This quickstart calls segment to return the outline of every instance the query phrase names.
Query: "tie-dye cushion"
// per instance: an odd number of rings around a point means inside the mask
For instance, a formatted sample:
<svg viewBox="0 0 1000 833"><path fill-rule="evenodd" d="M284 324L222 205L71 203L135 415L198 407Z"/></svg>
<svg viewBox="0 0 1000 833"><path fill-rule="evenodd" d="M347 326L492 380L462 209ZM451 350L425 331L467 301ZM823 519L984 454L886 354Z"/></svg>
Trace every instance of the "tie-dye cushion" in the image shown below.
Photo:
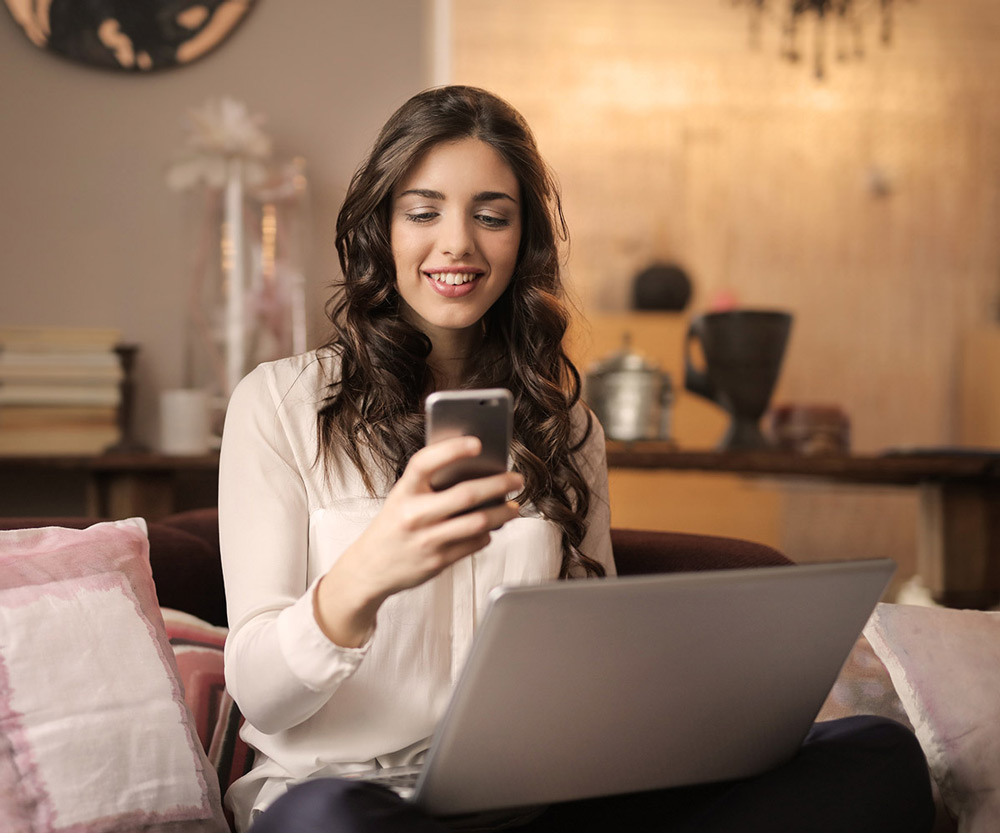
<svg viewBox="0 0 1000 833"><path fill-rule="evenodd" d="M216 772L223 796L234 781L249 771L253 763L252 751L238 734L244 719L225 688L224 671L224 647L227 628L213 625L190 614L169 608L162 608L168 638L174 650L187 703L192 712L199 737Z"/></svg>
<svg viewBox="0 0 1000 833"><path fill-rule="evenodd" d="M145 522L138 518L78 530L55 527L0 532L0 829L84 833L214 833L225 829L218 784L183 698L175 658L168 643L150 572Z"/></svg>
<svg viewBox="0 0 1000 833"><path fill-rule="evenodd" d="M209 747L219 719L221 706L225 692L224 663L224 646L227 633L227 628L212 625L188 613L170 608L161 608L169 643L173 650L185 696L185 700L191 710L199 740L205 749Z"/></svg>

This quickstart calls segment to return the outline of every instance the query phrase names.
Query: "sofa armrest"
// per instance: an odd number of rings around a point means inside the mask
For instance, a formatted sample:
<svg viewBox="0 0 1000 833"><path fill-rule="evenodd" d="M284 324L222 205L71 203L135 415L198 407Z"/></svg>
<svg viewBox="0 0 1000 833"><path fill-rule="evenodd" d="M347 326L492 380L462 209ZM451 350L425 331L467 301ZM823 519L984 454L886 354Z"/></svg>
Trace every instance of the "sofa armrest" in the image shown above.
<svg viewBox="0 0 1000 833"><path fill-rule="evenodd" d="M221 558L218 536L218 518L216 509L199 509L172 515L158 522L149 524L150 560L160 606L184 611L214 625L227 626L227 618Z"/></svg>
<svg viewBox="0 0 1000 833"><path fill-rule="evenodd" d="M791 561L777 550L767 545L742 539L700 534L613 528L611 532L613 551L619 575L628 575L790 565Z"/></svg>

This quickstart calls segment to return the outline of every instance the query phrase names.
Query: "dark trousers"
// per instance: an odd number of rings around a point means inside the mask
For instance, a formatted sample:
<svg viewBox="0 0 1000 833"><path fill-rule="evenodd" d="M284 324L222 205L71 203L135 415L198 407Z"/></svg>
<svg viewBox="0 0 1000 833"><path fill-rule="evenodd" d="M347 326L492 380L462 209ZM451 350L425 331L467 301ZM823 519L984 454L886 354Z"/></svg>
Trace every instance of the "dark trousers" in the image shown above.
<svg viewBox="0 0 1000 833"><path fill-rule="evenodd" d="M607 833L612 830L633 833L747 833L778 831L785 833L927 833L933 824L934 808L926 760L914 734L894 721L873 717L856 717L816 724L797 755L790 762L756 777L729 782L590 799L552 805L536 818L516 828L519 833ZM430 818L383 787L325 777L299 784L275 802L253 825L251 833L446 833L452 829L444 821Z"/></svg>

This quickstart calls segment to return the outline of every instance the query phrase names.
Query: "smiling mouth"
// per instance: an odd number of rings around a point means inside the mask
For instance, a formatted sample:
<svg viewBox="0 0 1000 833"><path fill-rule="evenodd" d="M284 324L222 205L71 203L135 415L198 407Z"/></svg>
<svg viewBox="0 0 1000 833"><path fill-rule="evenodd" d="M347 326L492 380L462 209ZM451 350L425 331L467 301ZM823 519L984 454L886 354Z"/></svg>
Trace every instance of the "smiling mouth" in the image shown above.
<svg viewBox="0 0 1000 833"><path fill-rule="evenodd" d="M470 283L475 280L481 277L482 273L476 272L437 272L433 273L425 273L430 279L438 283L454 286Z"/></svg>

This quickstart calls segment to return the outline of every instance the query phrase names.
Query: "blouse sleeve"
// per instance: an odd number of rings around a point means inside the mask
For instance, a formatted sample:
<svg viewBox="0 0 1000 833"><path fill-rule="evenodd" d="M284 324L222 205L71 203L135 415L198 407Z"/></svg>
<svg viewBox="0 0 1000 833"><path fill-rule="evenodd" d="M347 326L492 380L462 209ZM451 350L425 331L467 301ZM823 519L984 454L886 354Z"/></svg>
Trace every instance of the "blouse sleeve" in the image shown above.
<svg viewBox="0 0 1000 833"><path fill-rule="evenodd" d="M591 489L589 512L587 518L587 532L581 546L583 554L603 565L609 578L617 575L612 549L610 533L610 509L605 437L601 423L590 413L591 426L589 435L578 453L581 471ZM587 409L580 404L574 414L581 432L586 426Z"/></svg>
<svg viewBox="0 0 1000 833"><path fill-rule="evenodd" d="M263 366L250 373L236 388L228 405L220 459L219 501L220 537L230 630L225 649L226 686L248 721L261 732L271 734L299 724L320 709L340 683L354 672L367 649L343 649L330 641L320 629L313 614L313 585L308 585L309 507L305 483L288 434L295 429L288 410L295 407L294 398L277 387L273 375Z"/></svg>

